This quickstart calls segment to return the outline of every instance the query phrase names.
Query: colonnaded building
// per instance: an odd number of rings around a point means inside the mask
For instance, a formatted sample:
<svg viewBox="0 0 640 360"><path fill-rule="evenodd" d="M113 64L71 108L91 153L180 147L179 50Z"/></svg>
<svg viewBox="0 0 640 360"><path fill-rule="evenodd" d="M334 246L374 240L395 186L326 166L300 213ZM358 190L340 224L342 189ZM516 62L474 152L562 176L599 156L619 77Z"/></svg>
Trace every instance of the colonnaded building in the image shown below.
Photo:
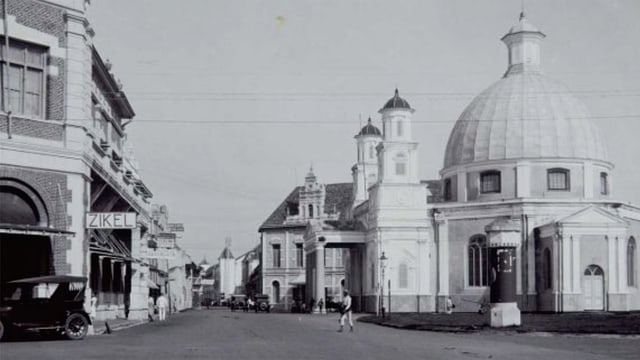
<svg viewBox="0 0 640 360"><path fill-rule="evenodd" d="M451 296L457 311L477 311L480 303L489 302L489 286L496 277L496 268L489 268L491 248L509 246L514 255L497 259L497 271L515 277L514 302L523 311L563 312L593 310L619 311L640 310L637 241L640 231L640 208L616 199L613 194L614 164L609 161L605 145L584 104L562 86L542 74L541 46L545 35L521 14L519 21L502 39L508 49L508 67L502 78L478 95L463 111L450 134L439 179L423 181L418 178L418 143L413 140L412 121L414 110L397 92L381 109L382 132L370 121L356 136L358 161L352 168L352 184L320 184L312 171L306 176L304 186L294 189L260 228L261 242L262 289L278 302L289 303L301 290L307 300L321 298L341 285L350 290L357 310L373 312L383 306L395 312L442 312L445 298ZM341 261L338 268L326 262L327 254Z"/></svg>

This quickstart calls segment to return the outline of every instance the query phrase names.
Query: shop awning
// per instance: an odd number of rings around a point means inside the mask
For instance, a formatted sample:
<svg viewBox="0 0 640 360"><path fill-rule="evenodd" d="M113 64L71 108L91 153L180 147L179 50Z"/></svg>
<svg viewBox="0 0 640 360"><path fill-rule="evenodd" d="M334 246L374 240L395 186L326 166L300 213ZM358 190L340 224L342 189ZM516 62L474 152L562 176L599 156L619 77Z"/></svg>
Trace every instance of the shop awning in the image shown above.
<svg viewBox="0 0 640 360"><path fill-rule="evenodd" d="M147 287L151 289L159 289L159 287L156 283L151 280L147 278L146 280L147 284Z"/></svg>
<svg viewBox="0 0 640 360"><path fill-rule="evenodd" d="M59 235L73 235L76 233L65 230L46 227L30 225L6 224L0 224L0 233L11 234L34 235L44 236Z"/></svg>
<svg viewBox="0 0 640 360"><path fill-rule="evenodd" d="M115 236L114 236L112 232L99 229L95 229L91 231L91 235L89 247L90 252L98 254L103 256L130 261L137 261L131 256L131 252L125 243Z"/></svg>
<svg viewBox="0 0 640 360"><path fill-rule="evenodd" d="M305 285L306 283L306 278L304 274L303 275L299 275L295 278L290 281L289 282L290 285Z"/></svg>

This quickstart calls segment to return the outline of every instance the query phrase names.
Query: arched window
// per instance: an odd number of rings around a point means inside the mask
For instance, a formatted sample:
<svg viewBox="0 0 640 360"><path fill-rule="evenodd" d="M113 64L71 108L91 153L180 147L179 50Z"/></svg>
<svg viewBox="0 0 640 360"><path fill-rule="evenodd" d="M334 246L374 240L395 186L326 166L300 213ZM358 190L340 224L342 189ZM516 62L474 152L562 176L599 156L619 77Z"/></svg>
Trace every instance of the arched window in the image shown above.
<svg viewBox="0 0 640 360"><path fill-rule="evenodd" d="M403 137L403 122L400 120L398 120L397 123L397 136L401 137L402 135Z"/></svg>
<svg viewBox="0 0 640 360"><path fill-rule="evenodd" d="M278 281L274 281L272 282L273 292L273 299L274 303L279 303L280 301L280 285Z"/></svg>
<svg viewBox="0 0 640 360"><path fill-rule="evenodd" d="M314 205L310 204L308 206L308 215L311 219L312 218L314 217L314 213L313 206Z"/></svg>
<svg viewBox="0 0 640 360"><path fill-rule="evenodd" d="M376 153L375 152L375 147L374 145L370 145L369 150L369 158L371 159L375 158Z"/></svg>
<svg viewBox="0 0 640 360"><path fill-rule="evenodd" d="M543 262L542 267L543 271L542 278L543 284L542 289L548 289L552 288L552 281L551 252L549 248L545 248L543 252Z"/></svg>
<svg viewBox="0 0 640 360"><path fill-rule="evenodd" d="M0 223L9 224L41 226L45 227L49 225L47 211L41 197L32 188L21 182L11 179L0 179L0 203L7 206L0 206Z"/></svg>
<svg viewBox="0 0 640 360"><path fill-rule="evenodd" d="M601 172L600 175L600 192L602 195L606 195L609 194L609 189L608 174L604 172Z"/></svg>
<svg viewBox="0 0 640 360"><path fill-rule="evenodd" d="M480 174L480 193L501 193L501 175L500 171L492 170L490 171L485 171Z"/></svg>
<svg viewBox="0 0 640 360"><path fill-rule="evenodd" d="M468 286L487 286L488 258L486 242L486 237L483 235L475 235L470 240L468 247Z"/></svg>
<svg viewBox="0 0 640 360"><path fill-rule="evenodd" d="M635 259L636 257L636 242L634 238L630 237L628 241L627 252L627 274L628 286L632 287L636 286L636 273L637 271Z"/></svg>
<svg viewBox="0 0 640 360"><path fill-rule="evenodd" d="M561 168L554 168L547 171L547 176L548 190L570 190L570 179L569 174L570 174L569 170Z"/></svg>
<svg viewBox="0 0 640 360"><path fill-rule="evenodd" d="M401 263L399 266L398 274L399 278L399 282L398 283L400 288L404 289L408 287L408 267L406 263Z"/></svg>

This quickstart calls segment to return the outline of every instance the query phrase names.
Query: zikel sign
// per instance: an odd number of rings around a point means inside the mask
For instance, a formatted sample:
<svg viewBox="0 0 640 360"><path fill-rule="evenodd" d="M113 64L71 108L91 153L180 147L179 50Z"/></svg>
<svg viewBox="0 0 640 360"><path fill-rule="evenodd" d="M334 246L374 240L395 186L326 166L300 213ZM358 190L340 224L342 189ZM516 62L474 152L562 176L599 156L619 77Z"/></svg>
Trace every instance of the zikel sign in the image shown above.
<svg viewBox="0 0 640 360"><path fill-rule="evenodd" d="M86 214L86 229L133 229L137 227L136 218L136 212L112 212L98 213L90 212Z"/></svg>

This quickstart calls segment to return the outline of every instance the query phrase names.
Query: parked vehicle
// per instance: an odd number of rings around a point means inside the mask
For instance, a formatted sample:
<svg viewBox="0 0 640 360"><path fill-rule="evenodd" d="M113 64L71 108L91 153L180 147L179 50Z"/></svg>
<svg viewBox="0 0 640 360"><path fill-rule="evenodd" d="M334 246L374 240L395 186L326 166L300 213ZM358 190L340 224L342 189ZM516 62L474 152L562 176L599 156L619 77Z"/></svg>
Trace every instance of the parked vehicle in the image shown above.
<svg viewBox="0 0 640 360"><path fill-rule="evenodd" d="M91 323L90 317L84 309L85 291L87 279L83 277L62 275L63 276L46 276L21 279L8 282L2 290L2 297L0 301L0 339L8 332L55 332L61 334L72 340L79 340L85 337Z"/></svg>
<svg viewBox="0 0 640 360"><path fill-rule="evenodd" d="M232 311L236 311L234 310L239 309L245 310L246 308L246 295L241 294L231 295L231 299L230 306Z"/></svg>
<svg viewBox="0 0 640 360"><path fill-rule="evenodd" d="M269 302L269 296L265 294L258 294L254 296L255 298L255 312L261 311L270 312L271 308L271 306Z"/></svg>

